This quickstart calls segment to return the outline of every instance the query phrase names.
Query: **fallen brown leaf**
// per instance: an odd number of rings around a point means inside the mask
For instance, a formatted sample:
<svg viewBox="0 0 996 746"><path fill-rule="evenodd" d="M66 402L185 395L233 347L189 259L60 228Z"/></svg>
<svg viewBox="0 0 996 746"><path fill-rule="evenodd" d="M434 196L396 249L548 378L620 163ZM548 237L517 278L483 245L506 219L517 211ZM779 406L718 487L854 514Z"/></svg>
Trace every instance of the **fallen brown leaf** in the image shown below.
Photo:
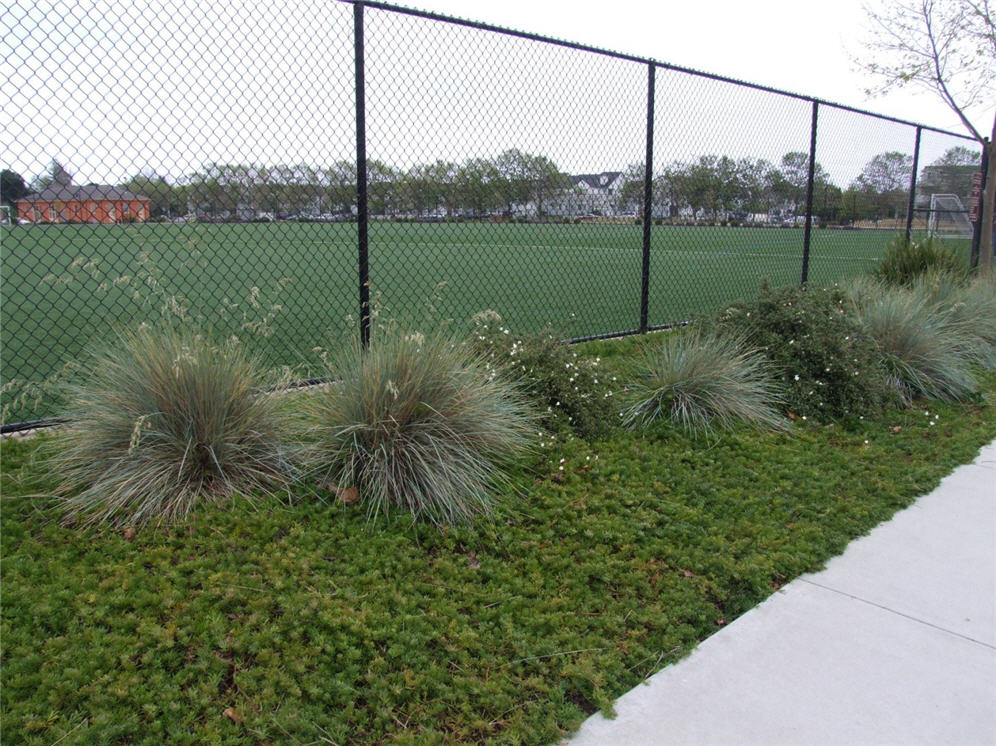
<svg viewBox="0 0 996 746"><path fill-rule="evenodd" d="M224 716L230 719L234 723L238 724L241 723L241 717L237 711L233 708L229 706L223 713Z"/></svg>
<svg viewBox="0 0 996 746"><path fill-rule="evenodd" d="M336 489L336 495L341 502L346 505L351 505L359 500L359 494L357 486L354 486L346 489Z"/></svg>

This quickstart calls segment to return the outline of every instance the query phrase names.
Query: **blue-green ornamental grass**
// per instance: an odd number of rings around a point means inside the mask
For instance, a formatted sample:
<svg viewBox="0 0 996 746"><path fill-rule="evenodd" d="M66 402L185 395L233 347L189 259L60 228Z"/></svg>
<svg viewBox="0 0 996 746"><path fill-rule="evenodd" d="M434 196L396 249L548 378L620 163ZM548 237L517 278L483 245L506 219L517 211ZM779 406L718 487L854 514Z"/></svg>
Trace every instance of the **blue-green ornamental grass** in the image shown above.
<svg viewBox="0 0 996 746"><path fill-rule="evenodd" d="M656 336L644 346L642 363L633 369L628 397L631 403L624 413L624 421L628 426L645 428L657 422L668 421L691 432L711 432L718 428L744 423L763 429L785 429L789 422L779 410L784 398L771 364L761 353L748 347L741 338L714 333L683 333L679 331Z"/></svg>
<svg viewBox="0 0 996 746"><path fill-rule="evenodd" d="M342 491L356 489L371 518L401 509L415 520L425 519L438 524L453 524L491 511L493 489L502 485L509 460L522 454L532 442L536 420L517 387L501 371L487 364L469 345L443 332L424 334L390 324L373 336L369 349L341 348L329 356L329 374L335 382L303 399L313 421L306 469L322 483Z"/></svg>
<svg viewBox="0 0 996 746"><path fill-rule="evenodd" d="M67 389L67 413L72 423L50 442L54 452L51 465L62 480L57 490L67 519L80 523L110 522L119 525L137 525L147 522L169 523L185 518L194 507L204 502L229 500L237 494L253 497L278 490L289 483L293 470L285 447L285 422L279 397L269 396L263 389L274 380L263 372L258 360L235 341L215 345L204 333L156 325L121 332L115 342L94 351Z"/></svg>
<svg viewBox="0 0 996 746"><path fill-rule="evenodd" d="M992 355L983 353L987 343L975 333L973 326L989 322L968 318L930 300L926 293L900 287L891 287L882 285L871 292L864 292L854 299L855 316L863 331L874 343L888 371L887 380L907 404L917 397L949 401L964 399L978 394L977 364Z"/></svg>
<svg viewBox="0 0 996 746"><path fill-rule="evenodd" d="M964 326L970 334L972 343L970 353L974 362L986 370L996 369L996 276L978 277L963 282L945 273L928 273L915 280L911 292L921 297L956 323Z"/></svg>

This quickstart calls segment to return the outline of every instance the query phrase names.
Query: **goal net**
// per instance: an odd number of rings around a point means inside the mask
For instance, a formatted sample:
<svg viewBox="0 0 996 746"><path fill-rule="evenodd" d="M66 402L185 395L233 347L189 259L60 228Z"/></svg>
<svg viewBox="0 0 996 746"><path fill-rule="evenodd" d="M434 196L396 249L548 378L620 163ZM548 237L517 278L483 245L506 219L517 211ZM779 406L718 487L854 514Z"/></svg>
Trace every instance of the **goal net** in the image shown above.
<svg viewBox="0 0 996 746"><path fill-rule="evenodd" d="M969 214L958 195L952 194L932 194L931 198L928 225L929 234L941 237L960 238L971 238L973 234L973 226L969 219Z"/></svg>

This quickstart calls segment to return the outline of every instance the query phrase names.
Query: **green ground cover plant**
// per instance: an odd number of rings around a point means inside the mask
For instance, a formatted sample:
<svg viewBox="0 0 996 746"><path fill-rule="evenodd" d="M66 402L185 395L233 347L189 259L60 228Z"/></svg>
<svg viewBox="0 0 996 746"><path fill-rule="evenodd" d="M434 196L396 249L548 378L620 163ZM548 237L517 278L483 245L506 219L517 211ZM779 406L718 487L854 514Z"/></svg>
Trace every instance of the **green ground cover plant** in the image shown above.
<svg viewBox="0 0 996 746"><path fill-rule="evenodd" d="M671 662L797 575L819 567L848 543L936 485L940 478L996 436L995 408L975 402L919 404L842 426L797 421L790 434L744 428L718 431L708 446L678 430L637 435L616 429L599 441L544 434L541 448L519 462L488 517L450 527L402 521L371 525L364 505L316 500L312 488L300 487L283 499L198 505L180 526L71 529L61 524L49 447L58 434L0 443L2 577L0 735L4 743L49 744L129 743L550 744L579 725L583 718ZM601 357L608 373L630 366L638 340L592 343L585 353ZM996 376L982 377L982 390L996 392Z"/></svg>

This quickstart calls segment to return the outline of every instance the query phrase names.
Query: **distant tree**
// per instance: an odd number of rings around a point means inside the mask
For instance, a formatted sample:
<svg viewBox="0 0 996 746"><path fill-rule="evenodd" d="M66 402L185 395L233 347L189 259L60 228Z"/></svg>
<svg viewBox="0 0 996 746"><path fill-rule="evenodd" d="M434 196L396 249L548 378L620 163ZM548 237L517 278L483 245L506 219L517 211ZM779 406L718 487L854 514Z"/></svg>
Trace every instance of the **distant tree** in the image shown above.
<svg viewBox="0 0 996 746"><path fill-rule="evenodd" d="M644 162L630 164L623 173L621 180L621 186L618 193L619 209L626 210L631 205L636 207L637 215L642 215L646 171Z"/></svg>
<svg viewBox="0 0 996 746"><path fill-rule="evenodd" d="M737 208L746 213L762 213L767 211L769 207L771 187L776 169L769 161L762 159L741 158L736 164L737 183L738 189Z"/></svg>
<svg viewBox="0 0 996 746"><path fill-rule="evenodd" d="M561 171L553 161L545 156L539 155L529 155L527 159L526 175L529 183L529 198L536 206L537 215L544 215L544 203L570 187L571 183L569 175Z"/></svg>
<svg viewBox="0 0 996 746"><path fill-rule="evenodd" d="M427 167L427 174L436 187L438 200L437 205L441 205L445 210L447 217L452 217L458 205L456 188L458 168L455 163L438 160Z"/></svg>
<svg viewBox="0 0 996 746"><path fill-rule="evenodd" d="M386 215L396 210L400 202L400 180L398 172L386 163L373 159L367 161L368 199L370 214L375 215Z"/></svg>
<svg viewBox="0 0 996 746"><path fill-rule="evenodd" d="M348 214L356 203L356 167L355 162L340 160L330 166L320 170L318 177L325 191L323 201L332 213L341 214Z"/></svg>
<svg viewBox="0 0 996 746"><path fill-rule="evenodd" d="M809 158L807 153L795 151L784 154L778 168L771 173L769 180L771 192L775 199L789 205L794 215L801 215L805 209L808 184ZM817 162L814 167L814 198L827 185L831 183L829 175L821 164Z"/></svg>
<svg viewBox="0 0 996 746"><path fill-rule="evenodd" d="M46 172L35 177L30 184L33 191L40 191L54 184L65 187L71 185L73 180L74 175L61 163L57 159L53 159L49 168Z"/></svg>
<svg viewBox="0 0 996 746"><path fill-rule="evenodd" d="M918 193L924 200L929 200L930 194L954 194L967 202L971 189L972 174L978 170L980 165L980 154L961 145L948 150L939 158L922 169L918 179Z"/></svg>
<svg viewBox="0 0 996 746"><path fill-rule="evenodd" d="M912 83L932 91L957 115L965 128L988 153L988 167L981 219L983 224L980 258L980 272L987 275L991 270L993 247L992 241L994 208L996 200L996 116L988 139L969 117L968 112L977 105L991 106L996 88L996 16L988 0L880 0L880 7L866 9L871 28L866 44L870 59L858 60L862 67L881 81L880 86L868 93L879 93Z"/></svg>
<svg viewBox="0 0 996 746"><path fill-rule="evenodd" d="M501 205L504 198L500 184L501 176L493 161L481 158L467 159L457 170L456 179L457 201L461 208L477 215L487 213Z"/></svg>
<svg viewBox="0 0 996 746"><path fill-rule="evenodd" d="M150 200L150 215L154 217L167 217L173 215L183 214L184 208L175 188L167 182L165 178L152 171L147 172L141 172L119 186L134 194L146 197Z"/></svg>
<svg viewBox="0 0 996 746"><path fill-rule="evenodd" d="M524 205L529 201L531 181L531 156L517 149L511 149L505 151L495 158L493 164L496 174L496 179L494 185L505 213L510 214L514 205Z"/></svg>
<svg viewBox="0 0 996 746"><path fill-rule="evenodd" d="M864 194L869 203L874 205L874 219L891 218L898 218L907 205L907 196L913 159L911 155L895 151L877 154L867 163L852 185L856 190Z"/></svg>
<svg viewBox="0 0 996 746"><path fill-rule="evenodd" d="M0 203L10 206L12 215L16 215L14 208L15 201L27 195L29 191L22 176L18 173L8 169L4 169L0 174Z"/></svg>

